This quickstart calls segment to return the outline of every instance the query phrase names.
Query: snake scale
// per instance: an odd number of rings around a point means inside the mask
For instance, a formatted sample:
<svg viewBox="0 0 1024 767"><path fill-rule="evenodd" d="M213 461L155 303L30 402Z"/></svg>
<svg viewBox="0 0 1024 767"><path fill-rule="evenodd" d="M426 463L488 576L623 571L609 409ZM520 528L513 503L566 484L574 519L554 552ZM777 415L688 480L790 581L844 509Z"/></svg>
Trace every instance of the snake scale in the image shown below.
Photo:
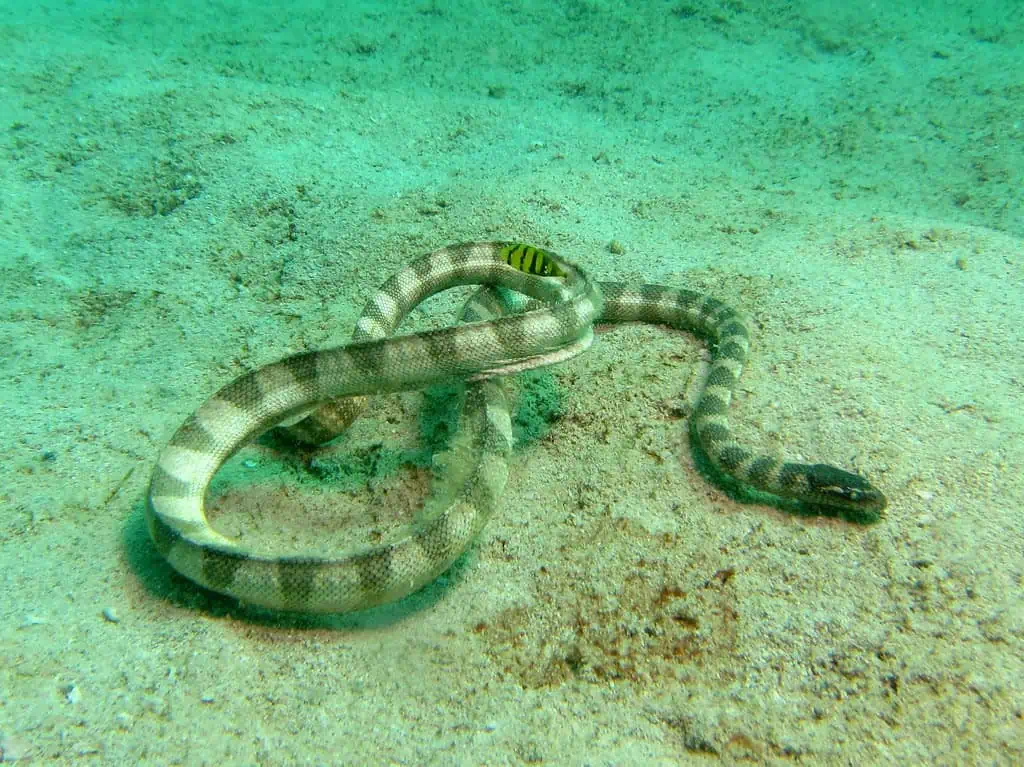
<svg viewBox="0 0 1024 767"><path fill-rule="evenodd" d="M879 512L887 499L863 477L829 465L791 463L741 447L731 436L726 413L749 350L750 326L740 313L713 297L684 289L592 281L580 268L549 251L518 243L478 242L448 246L420 258L389 279L366 304L349 345L291 356L241 376L212 396L180 426L158 458L149 487L146 518L156 549L180 574L205 587L266 608L314 612L346 612L383 604L414 592L446 570L471 543L491 515L506 485L512 440L509 411L499 377L569 359L591 346L594 323L649 322L686 330L711 341L711 369L691 418L692 433L716 469L760 490L827 508ZM468 381L458 428L444 460L447 470L415 519L376 544L344 550L333 556L268 554L215 530L206 517L205 494L217 470L243 445L273 427L285 424L299 440L319 442L332 438L360 412L366 395L416 389L454 379ZM429 296L457 285L487 285L467 303L463 324L419 333L392 335L411 310ZM501 316L505 302L497 287L530 297L525 311Z"/></svg>

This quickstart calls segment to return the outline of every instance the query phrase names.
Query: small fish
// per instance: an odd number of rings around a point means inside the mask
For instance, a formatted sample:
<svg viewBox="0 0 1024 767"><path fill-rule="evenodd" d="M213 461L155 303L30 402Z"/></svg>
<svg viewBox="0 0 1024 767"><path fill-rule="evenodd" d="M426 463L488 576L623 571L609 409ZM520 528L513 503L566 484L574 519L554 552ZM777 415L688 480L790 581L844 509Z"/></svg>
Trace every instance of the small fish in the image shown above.
<svg viewBox="0 0 1024 767"><path fill-rule="evenodd" d="M505 262L514 268L525 273L542 276L559 277L567 276L552 253L536 247L521 243L509 243L501 249L500 256Z"/></svg>

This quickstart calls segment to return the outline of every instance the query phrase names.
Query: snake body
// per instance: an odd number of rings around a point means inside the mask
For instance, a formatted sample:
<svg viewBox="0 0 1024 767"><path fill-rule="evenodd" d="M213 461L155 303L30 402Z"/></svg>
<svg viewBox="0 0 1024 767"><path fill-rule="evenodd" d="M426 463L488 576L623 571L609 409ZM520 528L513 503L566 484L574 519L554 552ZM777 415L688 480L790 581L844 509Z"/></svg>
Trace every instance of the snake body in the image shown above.
<svg viewBox="0 0 1024 767"><path fill-rule="evenodd" d="M389 279L367 303L349 345L292 356L241 376L212 396L176 431L156 462L149 489L146 518L156 548L176 570L200 585L253 604L279 609L319 612L352 611L392 601L413 592L440 575L467 548L489 518L507 482L511 433L508 406L498 377L571 358L590 347L595 322L649 321L692 332L712 342L712 366L692 418L693 433L716 468L763 491L827 507L875 511L885 508L885 497L861 476L828 465L791 463L742 448L730 435L726 412L749 350L750 328L742 314L708 295L660 286L594 282L578 267L548 251L517 243L483 242L454 245L423 256ZM288 424L297 438L317 442L333 437L360 411L366 395L415 389L454 379L469 381L459 426L446 460L448 470L413 523L397 529L383 542L320 557L267 554L216 531L206 517L205 494L217 470L243 445L274 426ZM495 285L533 298L528 311L501 317L503 300L493 289L479 293L466 306L466 324L409 335L392 335L406 315L427 297L456 285Z"/></svg>

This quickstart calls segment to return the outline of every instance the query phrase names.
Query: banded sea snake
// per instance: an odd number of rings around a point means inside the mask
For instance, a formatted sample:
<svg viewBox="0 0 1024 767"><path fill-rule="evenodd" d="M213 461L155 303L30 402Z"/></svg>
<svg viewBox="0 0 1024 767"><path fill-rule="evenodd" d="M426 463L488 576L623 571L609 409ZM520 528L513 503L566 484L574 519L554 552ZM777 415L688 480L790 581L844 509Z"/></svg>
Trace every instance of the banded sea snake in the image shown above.
<svg viewBox="0 0 1024 767"><path fill-rule="evenodd" d="M665 286L594 282L578 267L548 251L517 243L481 242L448 246L418 259L389 279L367 303L349 345L292 356L241 376L212 396L178 429L157 459L148 493L146 519L157 550L179 572L204 587L263 607L312 612L347 612L385 603L415 592L447 569L481 531L505 488L512 440L509 411L499 377L571 358L591 346L594 323L649 322L689 331L712 342L710 373L691 417L692 433L716 469L759 490L832 509L880 512L886 497L861 476L829 465L791 463L741 447L730 435L726 412L749 350L750 326L738 312L711 296ZM342 551L335 556L268 556L216 531L207 519L204 495L217 470L243 445L276 425L291 423L296 438L319 443L333 437L357 415L369 394L417 389L454 378L469 382L458 429L449 450L447 475L413 523L397 529L381 543ZM405 316L426 297L457 285L487 285L466 304L465 324L419 333L391 336ZM500 317L502 301L496 285L534 299L523 313Z"/></svg>

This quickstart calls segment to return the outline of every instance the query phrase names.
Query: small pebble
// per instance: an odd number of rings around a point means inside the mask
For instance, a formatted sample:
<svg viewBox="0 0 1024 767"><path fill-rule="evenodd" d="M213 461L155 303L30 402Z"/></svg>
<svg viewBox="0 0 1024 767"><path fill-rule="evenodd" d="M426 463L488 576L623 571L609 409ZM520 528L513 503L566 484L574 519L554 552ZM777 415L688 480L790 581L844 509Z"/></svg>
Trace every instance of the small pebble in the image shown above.
<svg viewBox="0 0 1024 767"><path fill-rule="evenodd" d="M133 718L127 711L121 711L114 715L114 720L117 727L125 732L133 728L134 722Z"/></svg>
<svg viewBox="0 0 1024 767"><path fill-rule="evenodd" d="M65 693L65 698L68 703L74 705L81 701L81 694L78 687L73 684L67 686L64 691Z"/></svg>

